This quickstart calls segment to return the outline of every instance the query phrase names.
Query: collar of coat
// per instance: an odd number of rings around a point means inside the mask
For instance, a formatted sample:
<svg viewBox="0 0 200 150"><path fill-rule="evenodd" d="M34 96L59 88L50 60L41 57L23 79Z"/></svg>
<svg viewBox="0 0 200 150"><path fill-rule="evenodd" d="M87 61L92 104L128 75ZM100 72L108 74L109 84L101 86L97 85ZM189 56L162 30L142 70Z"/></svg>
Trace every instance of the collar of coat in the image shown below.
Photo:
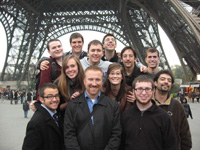
<svg viewBox="0 0 200 150"><path fill-rule="evenodd" d="M107 100L105 98L107 97L105 95L101 93L99 100L99 102L97 104L105 106L107 106ZM72 102L76 103L85 103L86 102L84 93L82 93L77 99L78 100Z"/></svg>
<svg viewBox="0 0 200 150"><path fill-rule="evenodd" d="M165 100L163 104L160 103L155 97L155 93L154 93L152 98L155 102L157 106L164 105L170 105L171 101L171 97L172 98L170 94L168 94L168 96L166 100Z"/></svg>

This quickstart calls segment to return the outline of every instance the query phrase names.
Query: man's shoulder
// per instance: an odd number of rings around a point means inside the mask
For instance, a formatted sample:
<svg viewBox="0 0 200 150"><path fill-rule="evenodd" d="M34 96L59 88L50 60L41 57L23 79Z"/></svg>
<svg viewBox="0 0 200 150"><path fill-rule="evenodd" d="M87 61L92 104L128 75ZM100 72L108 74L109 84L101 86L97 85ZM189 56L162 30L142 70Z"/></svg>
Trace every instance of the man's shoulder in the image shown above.
<svg viewBox="0 0 200 150"><path fill-rule="evenodd" d="M103 68L108 68L109 65L114 63L112 63L112 62L100 60L100 64L99 62L98 67Z"/></svg>

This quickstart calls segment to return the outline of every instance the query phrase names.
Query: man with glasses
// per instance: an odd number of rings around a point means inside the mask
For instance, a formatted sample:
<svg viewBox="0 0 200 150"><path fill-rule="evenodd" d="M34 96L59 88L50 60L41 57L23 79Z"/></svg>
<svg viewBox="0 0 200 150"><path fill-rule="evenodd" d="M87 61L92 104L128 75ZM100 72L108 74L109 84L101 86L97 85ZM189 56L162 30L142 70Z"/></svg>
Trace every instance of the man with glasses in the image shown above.
<svg viewBox="0 0 200 150"><path fill-rule="evenodd" d="M117 55L116 50L115 50L117 45L116 40L113 34L109 33L110 34L106 34L103 38L102 42L104 50L104 55L101 59L104 61L116 62L120 63L120 60Z"/></svg>
<svg viewBox="0 0 200 150"><path fill-rule="evenodd" d="M28 150L32 149L37 150L63 150L64 143L63 140L63 133L61 125L58 118L56 110L60 101L60 98L58 89L56 85L52 83L47 83L42 85L42 86L39 90L39 96L41 104L37 103L37 109L36 111L27 125L26 134L22 148L22 150Z"/></svg>
<svg viewBox="0 0 200 150"><path fill-rule="evenodd" d="M122 137L120 150L133 150L131 149L140 150L176 150L176 138L174 129L169 115L165 111L158 107L152 99L153 94L154 90L154 85L153 81L151 77L147 75L141 75L136 78L133 83L132 86L133 91L135 94L136 99L132 107L131 107L122 114L121 122L122 126Z"/></svg>
<svg viewBox="0 0 200 150"><path fill-rule="evenodd" d="M177 150L190 150L192 146L191 135L188 122L183 108L181 104L177 101L171 98L170 92L173 82L174 84L174 79L172 73L168 70L161 70L155 75L154 79L154 83L156 87L155 93L153 98L158 106L167 111L169 115L170 115L175 129L177 142Z"/></svg>

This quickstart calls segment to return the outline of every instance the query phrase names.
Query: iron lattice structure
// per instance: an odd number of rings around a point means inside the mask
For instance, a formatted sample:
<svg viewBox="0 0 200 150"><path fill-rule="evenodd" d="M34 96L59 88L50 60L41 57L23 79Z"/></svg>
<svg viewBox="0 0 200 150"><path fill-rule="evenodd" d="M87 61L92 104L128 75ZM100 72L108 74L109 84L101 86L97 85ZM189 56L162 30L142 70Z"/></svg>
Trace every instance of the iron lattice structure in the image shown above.
<svg viewBox="0 0 200 150"><path fill-rule="evenodd" d="M200 73L200 53L198 53L200 46L200 30L198 21L184 10L179 1L175 0L91 0L1 0L0 5L0 19L5 29L7 37L7 54L1 76L1 80L28 80L31 68L44 52L47 41L52 38L58 38L68 33L81 30L87 30L98 31L104 33L113 33L119 41L128 46L132 46L136 48L140 61L144 63L145 51L150 47L156 47L160 52L162 58L161 62L161 66L169 68L169 65L165 56L161 43L158 30L158 23L164 29L174 46L184 69L184 64L182 59L184 59L194 74ZM197 14L194 15L198 20L198 12L200 3L199 0L182 0L193 8Z"/></svg>

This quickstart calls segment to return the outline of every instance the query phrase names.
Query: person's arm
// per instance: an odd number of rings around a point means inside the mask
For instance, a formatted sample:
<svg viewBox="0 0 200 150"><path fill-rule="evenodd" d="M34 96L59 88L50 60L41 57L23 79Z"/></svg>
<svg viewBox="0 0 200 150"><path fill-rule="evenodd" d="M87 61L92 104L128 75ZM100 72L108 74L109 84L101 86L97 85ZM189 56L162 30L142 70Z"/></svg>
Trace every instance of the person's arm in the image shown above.
<svg viewBox="0 0 200 150"><path fill-rule="evenodd" d="M47 57L44 57L40 58L36 64L36 68L39 69L40 69L40 64L44 61L50 59Z"/></svg>
<svg viewBox="0 0 200 150"><path fill-rule="evenodd" d="M37 125L32 121L30 121L27 126L26 135L24 139L23 146L22 145L22 150L36 150L41 149L43 141L41 133L38 125Z"/></svg>
<svg viewBox="0 0 200 150"><path fill-rule="evenodd" d="M46 70L42 70L40 76L40 81L38 89L45 83L53 82L52 81L51 72L52 68L50 64L48 64L48 69Z"/></svg>
<svg viewBox="0 0 200 150"><path fill-rule="evenodd" d="M178 102L177 109L180 109L180 114L179 118L180 116L179 120L181 121L180 125L179 129L180 127L180 140L181 144L180 147L181 145L181 150L187 150L191 149L192 145L191 135L189 126L187 118L185 114L184 108L182 106L178 101L177 104Z"/></svg>
<svg viewBox="0 0 200 150"><path fill-rule="evenodd" d="M146 72L148 72L148 68L145 66L140 62L137 62L135 63L138 68L140 68L140 72L148 73Z"/></svg>
<svg viewBox="0 0 200 150"><path fill-rule="evenodd" d="M109 141L104 150L109 150L113 149L118 150L120 145L121 139L121 129L120 118L119 107L117 102L113 104L115 105L114 108L114 117L113 121L112 130Z"/></svg>
<svg viewBox="0 0 200 150"><path fill-rule="evenodd" d="M73 108L71 104L73 103L68 103L67 107L65 111L64 126L64 141L65 147L66 149L81 150L78 142L76 132L77 132L75 127L74 116Z"/></svg>
<svg viewBox="0 0 200 150"><path fill-rule="evenodd" d="M164 115L167 117L163 117L163 123L164 127L162 131L163 131L163 133L161 138L164 140L162 140L164 143L164 145L163 149L166 150L177 150L176 145L176 136L174 127L171 119L169 115L167 114Z"/></svg>
<svg viewBox="0 0 200 150"><path fill-rule="evenodd" d="M193 118L192 114L189 103L188 105L189 109L189 114L191 118L192 120Z"/></svg>

